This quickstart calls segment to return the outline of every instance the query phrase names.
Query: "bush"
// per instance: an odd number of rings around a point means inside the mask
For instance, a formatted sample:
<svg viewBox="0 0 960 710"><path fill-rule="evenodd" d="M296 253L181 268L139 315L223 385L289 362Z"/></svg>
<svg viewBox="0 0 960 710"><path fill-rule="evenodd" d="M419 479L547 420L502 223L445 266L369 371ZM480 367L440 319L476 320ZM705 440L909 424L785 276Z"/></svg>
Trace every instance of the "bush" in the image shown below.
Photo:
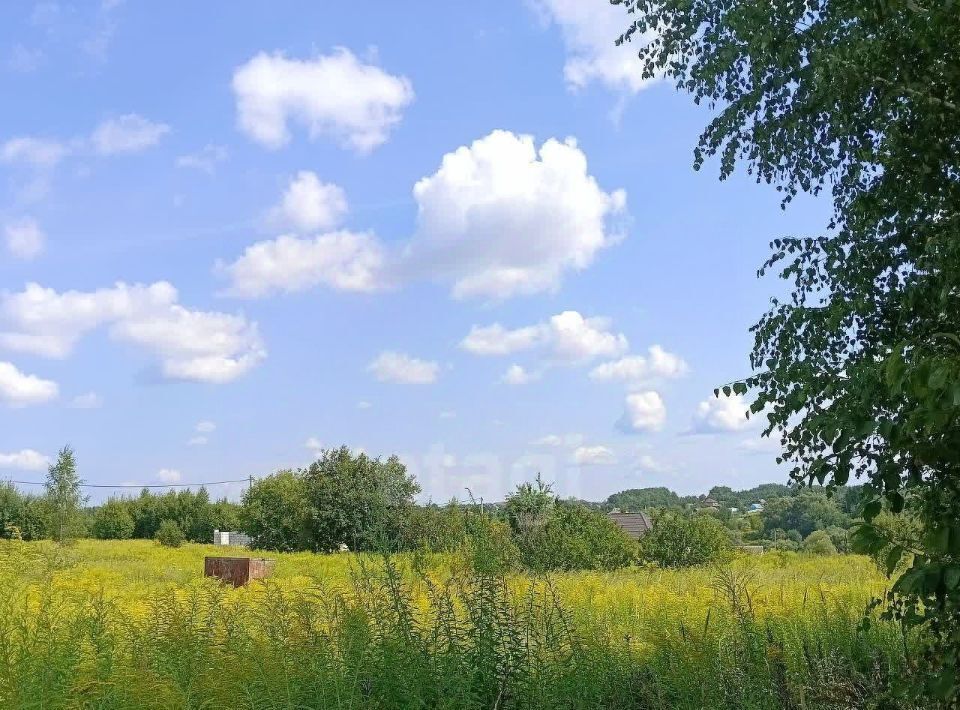
<svg viewBox="0 0 960 710"><path fill-rule="evenodd" d="M92 530L93 536L99 539L127 539L133 536L135 525L134 520L123 503L112 498L97 511L93 519Z"/></svg>
<svg viewBox="0 0 960 710"><path fill-rule="evenodd" d="M185 535L177 523L168 519L166 519L161 522L156 534L155 538L162 546L177 548L181 546L185 540Z"/></svg>
<svg viewBox="0 0 960 710"><path fill-rule="evenodd" d="M258 481L244 493L241 517L243 528L252 538L253 546L259 549L282 551L297 551L311 548L307 534L308 508L306 483L302 477L291 471L281 471Z"/></svg>
<svg viewBox="0 0 960 710"><path fill-rule="evenodd" d="M727 530L722 523L710 516L701 515L687 516L664 512L656 521L652 530L643 537L640 544L642 558L664 567L686 567L720 561L730 556L732 548Z"/></svg>
<svg viewBox="0 0 960 710"><path fill-rule="evenodd" d="M578 503L566 501L557 501L542 525L519 537L517 541L524 566L537 570L560 570L565 571L598 569L611 570L628 566L638 559L638 546L625 532L604 514L590 509Z"/></svg>
<svg viewBox="0 0 960 710"><path fill-rule="evenodd" d="M829 533L825 530L817 530L808 535L802 545L802 550L805 552L818 555L830 555L837 554L837 550L832 541Z"/></svg>
<svg viewBox="0 0 960 710"><path fill-rule="evenodd" d="M798 543L791 539L787 538L781 538L773 541L770 545L770 549L782 552L796 552L800 547Z"/></svg>

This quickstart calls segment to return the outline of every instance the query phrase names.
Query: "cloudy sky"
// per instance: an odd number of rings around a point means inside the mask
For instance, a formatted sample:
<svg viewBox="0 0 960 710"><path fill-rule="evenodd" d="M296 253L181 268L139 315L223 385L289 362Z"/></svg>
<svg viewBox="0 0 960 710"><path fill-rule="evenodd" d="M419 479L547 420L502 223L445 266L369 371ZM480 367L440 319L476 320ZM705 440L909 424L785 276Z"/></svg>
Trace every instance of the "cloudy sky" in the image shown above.
<svg viewBox="0 0 960 710"><path fill-rule="evenodd" d="M824 223L828 205L808 199L781 211L777 193L744 177L718 182L716 162L693 172L692 150L709 114L664 82L642 79L633 51L612 46L625 18L604 0L495 0L478 6L443 3L412 10L400 3L258 3L152 4L105 0L96 2L3 3L0 11L0 216L0 478L41 481L49 458L66 442L75 447L85 480L113 484L162 484L242 478L305 463L322 447L346 444L376 455L401 454L434 501L471 493L491 500L540 471L564 494L599 499L626 487L666 485L684 493L782 479L773 449L743 417L744 402L713 399L712 388L748 373L749 329L781 284L755 277L773 236L814 232Z"/></svg>

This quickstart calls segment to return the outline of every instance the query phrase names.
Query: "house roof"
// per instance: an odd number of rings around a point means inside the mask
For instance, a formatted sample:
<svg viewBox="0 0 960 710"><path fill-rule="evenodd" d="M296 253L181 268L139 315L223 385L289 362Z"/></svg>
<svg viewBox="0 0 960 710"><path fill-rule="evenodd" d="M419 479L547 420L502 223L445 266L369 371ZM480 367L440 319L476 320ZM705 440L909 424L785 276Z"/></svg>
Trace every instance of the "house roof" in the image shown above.
<svg viewBox="0 0 960 710"><path fill-rule="evenodd" d="M607 516L634 539L638 539L653 528L653 524L651 518L645 513L631 513L611 512Z"/></svg>

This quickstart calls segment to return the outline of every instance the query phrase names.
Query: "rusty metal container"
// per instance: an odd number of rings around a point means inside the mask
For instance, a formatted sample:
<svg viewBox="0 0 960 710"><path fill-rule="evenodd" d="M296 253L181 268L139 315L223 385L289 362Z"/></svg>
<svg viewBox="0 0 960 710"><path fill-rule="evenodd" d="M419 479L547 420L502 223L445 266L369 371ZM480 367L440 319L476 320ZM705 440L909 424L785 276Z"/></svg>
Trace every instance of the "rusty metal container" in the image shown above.
<svg viewBox="0 0 960 710"><path fill-rule="evenodd" d="M268 577L272 573L275 561L270 559L241 557L205 557L204 564L204 576L217 578L236 587L245 586L251 581Z"/></svg>

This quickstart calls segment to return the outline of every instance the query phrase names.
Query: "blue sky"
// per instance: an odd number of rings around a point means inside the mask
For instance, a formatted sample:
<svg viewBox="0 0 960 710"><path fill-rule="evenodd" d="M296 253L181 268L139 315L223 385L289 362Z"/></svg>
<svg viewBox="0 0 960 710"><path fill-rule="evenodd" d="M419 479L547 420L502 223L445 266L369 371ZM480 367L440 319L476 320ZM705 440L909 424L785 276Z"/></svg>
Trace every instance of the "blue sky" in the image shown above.
<svg viewBox="0 0 960 710"><path fill-rule="evenodd" d="M435 501L472 493L493 500L540 469L562 494L598 499L624 488L663 484L689 494L719 483L739 487L785 477L754 424L742 421L743 402L713 400L712 388L748 373L749 327L782 285L754 276L774 236L813 233L824 225L829 205L806 198L782 212L777 192L741 176L720 183L716 162L695 173L691 151L710 114L663 82L642 80L632 51L611 47L622 17L603 0L546 0L424 6L305 3L144 4L114 0L101 3L8 3L0 7L0 90L7 99L0 129L0 477L40 481L49 457L66 442L76 448L83 478L96 483L152 484L241 478L308 463L317 447L344 444L378 455L400 454Z"/></svg>

